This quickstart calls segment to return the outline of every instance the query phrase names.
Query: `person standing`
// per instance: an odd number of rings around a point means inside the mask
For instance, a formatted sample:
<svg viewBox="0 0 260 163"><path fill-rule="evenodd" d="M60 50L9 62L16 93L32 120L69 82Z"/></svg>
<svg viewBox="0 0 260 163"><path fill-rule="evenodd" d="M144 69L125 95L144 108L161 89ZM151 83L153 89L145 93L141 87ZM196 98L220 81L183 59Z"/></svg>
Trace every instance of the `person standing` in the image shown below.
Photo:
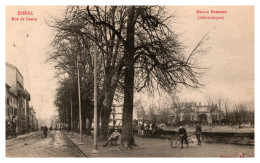
<svg viewBox="0 0 260 163"><path fill-rule="evenodd" d="M195 130L196 137L198 141L198 145L201 145L201 136L202 130L201 126L197 121L196 126L196 132Z"/></svg>
<svg viewBox="0 0 260 163"><path fill-rule="evenodd" d="M140 127L141 129L141 135L143 138L144 134L145 126L144 127L144 123L143 121Z"/></svg>
<svg viewBox="0 0 260 163"><path fill-rule="evenodd" d="M181 141L181 148L183 148L183 141L185 141L186 147L187 148L188 148L187 133L186 129L181 125L180 125L179 129L179 133Z"/></svg>
<svg viewBox="0 0 260 163"><path fill-rule="evenodd" d="M142 124L138 123L138 136L141 136L141 125Z"/></svg>
<svg viewBox="0 0 260 163"><path fill-rule="evenodd" d="M151 123L150 122L149 131L149 136L152 137L153 124Z"/></svg>
<svg viewBox="0 0 260 163"><path fill-rule="evenodd" d="M145 129L145 136L148 137L149 136L149 132L150 124L148 122Z"/></svg>

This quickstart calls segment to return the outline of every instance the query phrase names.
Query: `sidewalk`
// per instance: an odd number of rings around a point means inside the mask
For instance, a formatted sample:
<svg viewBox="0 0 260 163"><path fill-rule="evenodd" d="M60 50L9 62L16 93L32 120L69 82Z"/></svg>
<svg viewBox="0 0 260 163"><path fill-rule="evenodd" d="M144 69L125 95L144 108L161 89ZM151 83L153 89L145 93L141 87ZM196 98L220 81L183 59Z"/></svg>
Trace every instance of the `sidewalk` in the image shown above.
<svg viewBox="0 0 260 163"><path fill-rule="evenodd" d="M80 149L83 153L89 157L135 157L135 152L133 152L137 150L132 150L122 151L119 149L119 145L117 146L111 146L103 147L103 145L107 142L103 141L99 141L98 144L98 148L99 154L94 155L92 154L94 142L91 137L91 136L82 135L82 142L79 141L79 133L73 133L73 138L71 138L71 133L70 133L66 131L62 131L67 137L68 138ZM121 141L117 142L120 143L120 142ZM81 144L82 143L84 144Z"/></svg>
<svg viewBox="0 0 260 163"><path fill-rule="evenodd" d="M13 138L15 137L13 137L9 138L11 137L6 138L6 141L10 141L23 138L37 134L41 133L43 131L34 131L29 133L23 134L17 134L17 137Z"/></svg>
<svg viewBox="0 0 260 163"><path fill-rule="evenodd" d="M254 146L243 146L227 144L211 144L203 143L202 146L197 146L193 148L186 148L182 149L178 148L174 148L174 149L170 147L171 141L168 139L145 138L135 137L135 141L139 148L138 149L120 150L119 146L112 146L102 147L106 143L103 141L98 142L98 146L99 154L95 155L92 154L93 148L94 143L90 136L82 135L82 141L83 145L79 145L80 141L79 140L79 133L73 133L73 138L71 138L71 134L66 131L62 131L83 153L89 157L221 157L225 156L232 157L240 157L242 152L246 157L254 157ZM120 143L120 141L117 142Z"/></svg>

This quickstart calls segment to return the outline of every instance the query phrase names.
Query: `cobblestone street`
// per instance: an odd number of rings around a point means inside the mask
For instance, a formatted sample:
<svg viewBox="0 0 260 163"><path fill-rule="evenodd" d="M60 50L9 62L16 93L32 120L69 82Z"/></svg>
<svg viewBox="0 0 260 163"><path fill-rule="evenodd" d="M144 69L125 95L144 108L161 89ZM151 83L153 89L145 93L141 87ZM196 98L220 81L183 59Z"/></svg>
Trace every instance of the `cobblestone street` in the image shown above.
<svg viewBox="0 0 260 163"><path fill-rule="evenodd" d="M76 149L65 139L63 134L60 132L55 131L51 131L48 135L49 136L45 139L42 132L36 132L25 135L19 136L15 139L7 139L6 142L6 157L82 157Z"/></svg>

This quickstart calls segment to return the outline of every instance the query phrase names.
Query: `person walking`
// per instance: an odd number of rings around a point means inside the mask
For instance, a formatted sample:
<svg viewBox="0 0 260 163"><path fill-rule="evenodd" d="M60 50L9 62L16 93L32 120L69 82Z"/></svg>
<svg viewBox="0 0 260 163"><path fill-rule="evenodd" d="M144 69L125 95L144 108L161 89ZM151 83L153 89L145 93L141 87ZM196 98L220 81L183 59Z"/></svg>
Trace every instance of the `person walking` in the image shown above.
<svg viewBox="0 0 260 163"><path fill-rule="evenodd" d="M43 130L45 138L47 137L47 133L48 129L46 126L46 124Z"/></svg>
<svg viewBox="0 0 260 163"><path fill-rule="evenodd" d="M196 137L198 141L198 145L201 145L201 136L202 130L201 126L197 121L196 126L196 132L195 130Z"/></svg>

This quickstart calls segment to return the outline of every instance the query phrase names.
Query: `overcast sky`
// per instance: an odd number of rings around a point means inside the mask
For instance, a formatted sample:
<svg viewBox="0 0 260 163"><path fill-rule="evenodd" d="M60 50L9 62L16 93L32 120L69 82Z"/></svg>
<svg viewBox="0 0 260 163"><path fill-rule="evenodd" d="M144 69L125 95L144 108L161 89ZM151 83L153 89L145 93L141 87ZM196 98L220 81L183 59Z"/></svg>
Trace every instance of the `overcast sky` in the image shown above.
<svg viewBox="0 0 260 163"><path fill-rule="evenodd" d="M205 48L211 48L208 54L202 56L199 60L201 65L209 68L206 76L200 81L207 85L199 91L201 92L189 90L183 90L180 94L181 98L190 101L205 102L205 96L212 96L216 97L220 96L237 102L242 101L254 101L254 33L253 14L254 12L252 7L196 7L176 7L168 8L170 12L176 11L176 22L173 26L175 31L180 34L180 40L188 47L187 54L193 48L203 35L209 32L210 36L210 40L205 44ZM54 78L54 70L52 66L44 63L48 55L49 45L53 38L53 34L51 28L47 26L44 20L51 20L51 16L56 17L60 16L64 7L49 7L8 7L6 15L6 61L11 64L15 65L23 75L25 87L31 94L31 105L35 108L38 118L49 118L53 113L55 106L53 105L55 90L57 86ZM196 10L212 10L226 10L228 14L219 14L225 16L225 20L197 20ZM35 22L22 21L11 21L11 17L17 17L18 10L25 10L32 11L34 15L29 17L35 17L39 20ZM144 93L135 96L143 100L146 105L152 101L157 102L160 97L150 98ZM16 46L12 46L14 43Z"/></svg>

